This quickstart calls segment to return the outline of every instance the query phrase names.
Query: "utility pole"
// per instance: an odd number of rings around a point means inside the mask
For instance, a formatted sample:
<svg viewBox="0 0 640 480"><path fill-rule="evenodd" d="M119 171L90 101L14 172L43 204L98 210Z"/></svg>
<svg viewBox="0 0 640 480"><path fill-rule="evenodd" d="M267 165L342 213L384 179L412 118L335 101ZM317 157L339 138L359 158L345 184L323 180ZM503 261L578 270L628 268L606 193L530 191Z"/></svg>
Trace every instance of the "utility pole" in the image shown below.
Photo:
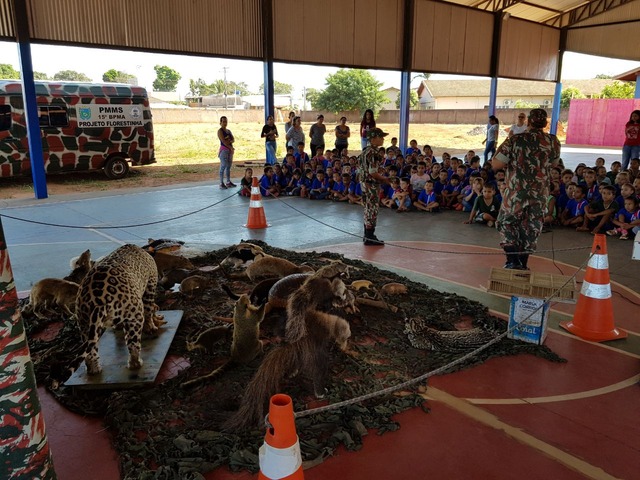
<svg viewBox="0 0 640 480"><path fill-rule="evenodd" d="M224 89L225 107L225 111L228 107L227 102L227 78L226 74L229 67L223 67L224 77Z"/></svg>
<svg viewBox="0 0 640 480"><path fill-rule="evenodd" d="M303 86L303 103L302 110L303 112L306 111L306 86Z"/></svg>

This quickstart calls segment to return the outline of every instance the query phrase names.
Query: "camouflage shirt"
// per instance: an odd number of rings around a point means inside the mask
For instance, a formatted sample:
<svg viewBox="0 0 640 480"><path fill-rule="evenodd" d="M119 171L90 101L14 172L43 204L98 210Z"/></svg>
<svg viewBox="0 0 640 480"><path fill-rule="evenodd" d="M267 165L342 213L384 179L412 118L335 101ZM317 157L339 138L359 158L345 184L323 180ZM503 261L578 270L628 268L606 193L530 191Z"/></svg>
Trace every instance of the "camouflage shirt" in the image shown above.
<svg viewBox="0 0 640 480"><path fill-rule="evenodd" d="M505 190L503 196L503 210L510 211L514 213L527 206L540 203L545 204L549 185L549 169L558 162L560 154L560 144L556 136L548 134L539 129L529 129L531 130L506 139L498 148L494 158L505 164Z"/></svg>
<svg viewBox="0 0 640 480"><path fill-rule="evenodd" d="M383 159L383 155L380 152L380 148L369 145L365 149L360 155L358 159L358 166L359 178L361 183L374 184L378 182L371 176L371 173L377 173L380 165Z"/></svg>

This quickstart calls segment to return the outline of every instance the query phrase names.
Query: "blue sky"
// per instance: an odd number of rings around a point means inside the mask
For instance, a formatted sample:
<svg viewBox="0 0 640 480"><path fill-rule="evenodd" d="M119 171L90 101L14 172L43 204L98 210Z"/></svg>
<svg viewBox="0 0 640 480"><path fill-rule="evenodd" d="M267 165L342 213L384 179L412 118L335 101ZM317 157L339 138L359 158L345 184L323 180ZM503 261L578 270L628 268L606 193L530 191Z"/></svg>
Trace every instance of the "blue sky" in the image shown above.
<svg viewBox="0 0 640 480"><path fill-rule="evenodd" d="M244 82L248 84L250 90L257 92L263 77L263 67L262 62L149 53L34 44L32 50L34 69L52 75L61 70L75 70L86 74L96 82L100 82L105 71L114 68L137 76L141 85L151 90L152 83L155 78L154 65L166 65L178 71L182 76L177 92L182 96L188 92L188 80L201 78L210 83L217 79L223 78L223 68L227 67L227 79L231 81ZM566 79L580 79L593 78L600 73L614 75L640 67L639 62L589 56L569 52L564 55L562 77ZM274 67L275 80L294 85L297 94L301 94L303 87L322 89L327 75L336 71L336 67L322 67L277 63ZM0 63L9 63L18 68L17 44L9 42L0 42ZM371 72L387 87L400 85L400 72L373 70ZM432 79L461 78L476 78L447 75L434 75ZM413 86L417 86L417 80Z"/></svg>

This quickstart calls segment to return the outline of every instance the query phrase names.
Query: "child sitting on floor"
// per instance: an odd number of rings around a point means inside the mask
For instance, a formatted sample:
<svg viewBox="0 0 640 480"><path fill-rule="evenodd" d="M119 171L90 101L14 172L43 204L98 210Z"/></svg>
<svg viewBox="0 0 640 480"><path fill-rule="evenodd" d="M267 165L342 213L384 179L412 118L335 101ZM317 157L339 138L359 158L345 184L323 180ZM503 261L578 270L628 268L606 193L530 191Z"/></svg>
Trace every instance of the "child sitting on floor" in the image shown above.
<svg viewBox="0 0 640 480"><path fill-rule="evenodd" d="M406 212L410 209L412 202L411 203L410 183L409 179L404 177L400 179L400 188L395 190L393 194L393 200L397 208L397 212Z"/></svg>
<svg viewBox="0 0 640 480"><path fill-rule="evenodd" d="M575 230L580 231L589 231L593 234L598 234L601 230L605 231L612 228L611 219L616 212L620 209L615 201L615 188L610 185L604 185L602 188L601 198L594 201L585 207L584 221L582 225Z"/></svg>
<svg viewBox="0 0 640 480"><path fill-rule="evenodd" d="M500 208L500 204L495 197L495 188L493 184L485 184L482 189L482 195L478 196L476 199L468 220L463 223L467 224L476 223L485 224L489 227L494 227Z"/></svg>
<svg viewBox="0 0 640 480"><path fill-rule="evenodd" d="M251 190L253 178L253 172L252 168L246 168L244 175L240 182L240 186L239 195L247 197L251 197Z"/></svg>
<svg viewBox="0 0 640 480"><path fill-rule="evenodd" d="M574 226L578 226L582 224L584 220L584 211L587 204L585 198L587 191L587 187L584 185L576 185L574 184L572 192L572 198L568 201L565 209L562 213L560 219L561 225L573 227Z"/></svg>
<svg viewBox="0 0 640 480"><path fill-rule="evenodd" d="M325 172L319 169L316 173L316 177L313 182L309 191L309 198L313 200L323 200L327 198L329 194L329 183L327 178L325 178Z"/></svg>
<svg viewBox="0 0 640 480"><path fill-rule="evenodd" d="M393 198L396 191L398 191L401 189L400 184L400 179L397 177L389 177L389 187L383 197L380 198L380 203L384 206L388 208L395 208L395 202Z"/></svg>
<svg viewBox="0 0 640 480"><path fill-rule="evenodd" d="M460 178L457 174L453 174L449 180L449 183L445 187L442 192L443 206L445 208L455 208L458 203L458 197L460 193L461 187L460 182Z"/></svg>
<svg viewBox="0 0 640 480"><path fill-rule="evenodd" d="M420 210L428 212L438 212L440 204L437 199L437 196L434 190L434 184L432 180L428 180L425 185L425 187L418 197L417 201L415 203L415 207Z"/></svg>
<svg viewBox="0 0 640 480"><path fill-rule="evenodd" d="M278 186L275 182L273 167L269 166L264 167L264 173L260 180L260 190L263 197L279 197L279 190Z"/></svg>
<svg viewBox="0 0 640 480"><path fill-rule="evenodd" d="M617 217L613 221L615 228L606 231L607 235L614 236L620 235L620 240L626 240L636 235L640 227L640 217L639 200L634 196L632 196L624 199L624 208L619 210Z"/></svg>
<svg viewBox="0 0 640 480"><path fill-rule="evenodd" d="M362 195L361 186L358 180L356 179L351 181L349 188L348 195L348 200L350 204L355 204L362 205Z"/></svg>

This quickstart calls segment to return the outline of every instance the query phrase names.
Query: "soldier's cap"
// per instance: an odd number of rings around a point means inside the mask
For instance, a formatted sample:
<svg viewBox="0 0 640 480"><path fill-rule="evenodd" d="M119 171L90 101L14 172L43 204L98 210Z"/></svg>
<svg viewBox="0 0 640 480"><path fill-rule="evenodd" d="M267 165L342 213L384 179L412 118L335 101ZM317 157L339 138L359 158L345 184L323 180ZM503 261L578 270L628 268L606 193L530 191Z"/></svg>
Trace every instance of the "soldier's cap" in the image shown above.
<svg viewBox="0 0 640 480"><path fill-rule="evenodd" d="M544 128L547 124L547 112L543 109L538 108L530 110L529 117L530 125L536 128Z"/></svg>
<svg viewBox="0 0 640 480"><path fill-rule="evenodd" d="M367 137L370 139L376 137L386 137L389 133L385 133L382 129L378 128L373 128L368 131Z"/></svg>

